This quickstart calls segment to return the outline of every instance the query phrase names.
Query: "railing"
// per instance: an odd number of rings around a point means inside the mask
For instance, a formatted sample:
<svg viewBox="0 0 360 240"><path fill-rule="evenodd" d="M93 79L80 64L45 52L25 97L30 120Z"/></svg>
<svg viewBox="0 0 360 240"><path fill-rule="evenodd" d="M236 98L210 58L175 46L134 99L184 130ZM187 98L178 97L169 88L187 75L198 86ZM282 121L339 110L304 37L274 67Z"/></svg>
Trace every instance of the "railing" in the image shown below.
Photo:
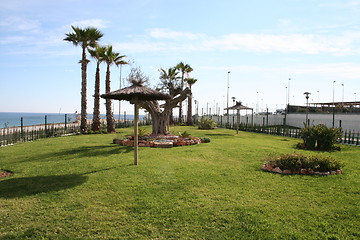
<svg viewBox="0 0 360 240"><path fill-rule="evenodd" d="M301 129L287 126L266 126L266 124L260 125L255 125L244 123L240 123L237 127L237 124L227 124L222 121L218 122L218 127L232 129L236 130L238 128L239 131L244 131L260 133L267 134L282 136L297 138L301 138ZM339 139L339 143L344 144L355 145L360 146L360 131L355 131L345 130L341 139Z"/></svg>
<svg viewBox="0 0 360 240"><path fill-rule="evenodd" d="M38 139L46 138L63 136L68 135L80 134L80 123L58 123L56 124L48 124L29 126L25 126L8 128L4 128L0 129L0 147L3 146L12 145L21 142L25 142L34 141ZM125 121L119 121L115 122L115 128L123 128L132 127L134 124L133 120L127 120ZM152 124L149 120L140 120L139 123L140 126ZM102 123L102 129L106 130L106 123ZM88 129L91 129L91 124L88 124Z"/></svg>

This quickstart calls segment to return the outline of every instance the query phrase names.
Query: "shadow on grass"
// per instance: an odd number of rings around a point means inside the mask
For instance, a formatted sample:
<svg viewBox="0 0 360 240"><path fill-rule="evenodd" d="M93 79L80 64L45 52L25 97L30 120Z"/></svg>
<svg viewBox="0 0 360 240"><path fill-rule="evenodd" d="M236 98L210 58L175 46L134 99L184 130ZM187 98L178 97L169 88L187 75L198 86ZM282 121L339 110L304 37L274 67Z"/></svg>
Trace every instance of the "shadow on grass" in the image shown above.
<svg viewBox="0 0 360 240"><path fill-rule="evenodd" d="M74 149L64 151L60 152L57 152L49 154L51 156L61 157L71 155L78 155L84 157L101 156L105 156L122 153L128 153L132 151L134 149L131 147L122 146L114 145L103 145L101 146L85 146Z"/></svg>
<svg viewBox="0 0 360 240"><path fill-rule="evenodd" d="M204 134L207 136L234 136L234 134Z"/></svg>
<svg viewBox="0 0 360 240"><path fill-rule="evenodd" d="M88 177L83 175L77 174L72 174L70 175L48 176L41 176L18 178L13 178L6 180L0 181L0 198L13 198L29 196L41 193L45 193L55 191L72 188L82 184L87 181Z"/></svg>
<svg viewBox="0 0 360 240"><path fill-rule="evenodd" d="M114 145L102 145L98 146L84 146L77 148L65 150L63 151L46 153L32 156L25 159L21 159L17 161L18 163L32 161L42 162L43 161L50 161L55 158L57 160L65 160L77 158L88 157L95 157L104 156L104 157L116 154L127 153L133 151L133 147Z"/></svg>

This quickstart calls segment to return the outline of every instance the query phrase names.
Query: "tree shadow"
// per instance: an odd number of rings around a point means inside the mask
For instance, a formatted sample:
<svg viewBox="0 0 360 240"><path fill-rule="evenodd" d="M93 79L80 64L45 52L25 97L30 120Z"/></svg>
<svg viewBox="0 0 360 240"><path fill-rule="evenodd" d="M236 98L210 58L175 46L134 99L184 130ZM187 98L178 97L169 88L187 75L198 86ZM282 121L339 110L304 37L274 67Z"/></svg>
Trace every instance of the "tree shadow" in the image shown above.
<svg viewBox="0 0 360 240"><path fill-rule="evenodd" d="M218 133L220 134L204 134L207 136L235 136L232 134L222 134Z"/></svg>
<svg viewBox="0 0 360 240"><path fill-rule="evenodd" d="M59 152L55 152L49 155L53 157L60 157L72 155L76 155L84 157L101 156L105 156L122 153L128 153L132 151L133 149L132 147L120 146L120 147L116 145L102 145L100 146L85 146L74 149Z"/></svg>
<svg viewBox="0 0 360 240"><path fill-rule="evenodd" d="M65 151L54 152L43 154L35 155L30 158L26 157L25 159L21 159L17 161L18 163L32 161L40 162L49 161L55 157L57 161L60 160L65 160L72 159L78 157L89 157L108 156L116 154L127 153L133 151L133 147L114 145L102 145L98 146L83 146L78 148L63 150Z"/></svg>
<svg viewBox="0 0 360 240"><path fill-rule="evenodd" d="M45 193L55 191L72 188L82 184L87 181L88 177L83 174L69 174L71 175L45 176L26 177L20 178L13 178L0 181L0 198L13 198L29 196L41 193Z"/></svg>

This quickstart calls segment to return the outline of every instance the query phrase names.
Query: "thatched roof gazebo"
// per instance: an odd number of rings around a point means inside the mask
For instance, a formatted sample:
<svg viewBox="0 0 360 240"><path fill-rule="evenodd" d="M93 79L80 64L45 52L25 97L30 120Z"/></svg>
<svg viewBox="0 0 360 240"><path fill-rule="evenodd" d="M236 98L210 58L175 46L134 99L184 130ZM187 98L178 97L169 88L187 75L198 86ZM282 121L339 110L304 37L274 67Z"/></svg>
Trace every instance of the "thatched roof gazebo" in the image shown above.
<svg viewBox="0 0 360 240"><path fill-rule="evenodd" d="M134 121L134 165L138 165L138 124L139 110L138 103L141 101L164 100L170 99L171 97L170 95L163 93L145 86L140 82L133 81L131 86L101 95L101 97L106 99L125 100L130 101L130 103L134 104L134 114L135 112Z"/></svg>
<svg viewBox="0 0 360 240"><path fill-rule="evenodd" d="M242 105L242 102L238 101L235 102L237 103L233 106L226 108L224 109L227 110L253 110L253 108L245 107L247 106Z"/></svg>
<svg viewBox="0 0 360 240"><path fill-rule="evenodd" d="M237 133L238 133L240 118L240 110L251 110L253 115L253 108L245 107L247 106L242 105L242 102L238 101L235 102L237 103L233 106L232 106L224 109L227 110L237 110Z"/></svg>
<svg viewBox="0 0 360 240"><path fill-rule="evenodd" d="M106 94L102 94L101 97L106 99L125 100L130 101L131 103L136 99L142 101L161 100L165 100L170 99L169 95L139 84L134 83L131 86L114 91L110 92Z"/></svg>

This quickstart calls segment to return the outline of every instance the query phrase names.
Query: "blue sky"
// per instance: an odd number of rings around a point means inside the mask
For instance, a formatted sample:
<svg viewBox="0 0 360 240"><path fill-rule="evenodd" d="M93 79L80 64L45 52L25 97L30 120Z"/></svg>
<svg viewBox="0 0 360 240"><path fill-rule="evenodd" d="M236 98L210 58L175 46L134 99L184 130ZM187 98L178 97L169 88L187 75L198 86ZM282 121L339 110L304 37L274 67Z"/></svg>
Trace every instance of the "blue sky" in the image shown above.
<svg viewBox="0 0 360 240"><path fill-rule="evenodd" d="M0 74L1 93L0 98L0 112L53 112L72 113L80 110L80 89L81 75L79 62L82 50L63 40L65 33L71 32L71 25L82 27L91 26L96 27L105 34L100 43L104 45L113 44L114 50L126 55L150 77L152 86L156 85L159 79L159 68L171 67L182 61L191 65L194 70L190 75L199 80L193 87L194 99L199 100L199 112L208 105L214 112L214 107L226 106L228 75L230 85L229 98L234 97L249 106L263 110L267 107L273 112L276 108L283 108L288 98L291 104L305 104L303 92L311 92L310 101L332 102L333 86L335 87L335 101L349 101L360 100L360 0L238 0L208 1L136 0L132 1L112 0L95 1L65 0L59 1L37 0L0 1ZM95 63L91 62L88 67L88 112L92 114ZM112 76L112 91L119 88L119 68L114 66L111 70ZM121 108L131 114L133 108L124 101ZM105 65L102 65L102 94L104 91ZM125 78L131 68L124 66L121 77ZM101 111L106 112L103 104ZM115 113L118 108L115 102Z"/></svg>

